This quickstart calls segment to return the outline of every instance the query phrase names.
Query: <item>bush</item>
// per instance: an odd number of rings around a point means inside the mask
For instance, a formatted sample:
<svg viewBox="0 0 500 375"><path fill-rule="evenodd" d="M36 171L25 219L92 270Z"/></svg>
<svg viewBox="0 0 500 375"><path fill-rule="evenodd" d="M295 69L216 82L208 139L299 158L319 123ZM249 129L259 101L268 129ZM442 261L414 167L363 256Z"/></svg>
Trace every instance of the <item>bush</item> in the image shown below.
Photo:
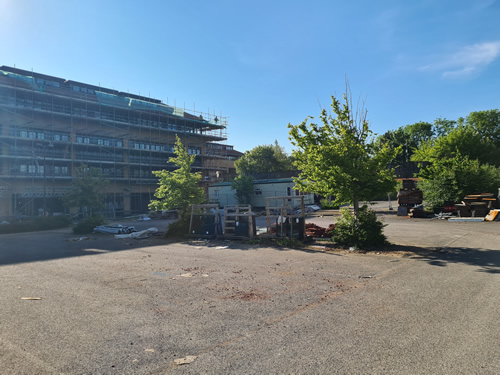
<svg viewBox="0 0 500 375"><path fill-rule="evenodd" d="M68 226L71 224L71 220L66 216L60 215L62 216L55 216L35 218L29 221L24 222L20 223L13 223L2 225L0 225L0 234L18 233L27 232L40 231L63 228Z"/></svg>
<svg viewBox="0 0 500 375"><path fill-rule="evenodd" d="M77 224L73 229L73 233L76 234L85 234L92 233L95 227L101 225L105 225L106 221L104 217L99 215L100 216L92 216Z"/></svg>
<svg viewBox="0 0 500 375"><path fill-rule="evenodd" d="M182 215L178 220L170 224L167 229L165 233L165 237L174 237L172 238L182 237L188 234L189 230L190 218L190 216L184 215Z"/></svg>
<svg viewBox="0 0 500 375"><path fill-rule="evenodd" d="M341 208L341 217L337 222L335 228L332 232L332 241L341 246L348 246L356 248L369 248L375 246L384 245L388 244L387 240L383 232L384 224L380 221L377 220L375 211L371 210L366 206L361 207L359 213L359 221L357 227L354 216L348 208Z"/></svg>

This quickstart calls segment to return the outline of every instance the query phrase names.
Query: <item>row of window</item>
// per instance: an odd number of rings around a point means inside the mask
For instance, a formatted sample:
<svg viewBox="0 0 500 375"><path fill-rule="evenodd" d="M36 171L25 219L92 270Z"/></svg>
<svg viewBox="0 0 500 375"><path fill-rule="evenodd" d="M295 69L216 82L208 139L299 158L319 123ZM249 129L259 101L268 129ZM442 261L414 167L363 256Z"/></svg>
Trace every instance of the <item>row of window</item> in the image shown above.
<svg viewBox="0 0 500 375"><path fill-rule="evenodd" d="M220 150L231 151L233 150L233 146L231 145L227 145L212 143L208 143L207 145L207 149Z"/></svg>
<svg viewBox="0 0 500 375"><path fill-rule="evenodd" d="M174 145L170 144L145 143L141 142L131 141L129 142L130 148L141 150L160 151L174 153ZM201 147L190 146L188 149L188 153L192 155L201 155Z"/></svg>
<svg viewBox="0 0 500 375"><path fill-rule="evenodd" d="M56 165L46 166L46 169L44 165L24 164L18 166L17 171L15 168L13 173L17 172L22 175L55 176L69 176L69 167L67 166Z"/></svg>
<svg viewBox="0 0 500 375"><path fill-rule="evenodd" d="M69 141L69 133L63 132L56 132L38 129L21 129L14 126L10 126L10 136L23 138L28 139L48 140L57 141L61 141L65 142Z"/></svg>
<svg viewBox="0 0 500 375"><path fill-rule="evenodd" d="M72 90L75 92L81 92L91 94L95 94L95 91L91 89L83 87L80 87L76 85L71 85Z"/></svg>
<svg viewBox="0 0 500 375"><path fill-rule="evenodd" d="M12 136L28 139L47 140L69 142L69 133L55 132L34 129L28 130L11 127L10 134ZM85 136L77 133L76 140L77 143L86 144L91 144L104 146L123 147L124 143L122 139L118 139L109 137ZM131 148L139 150L156 151L167 152L174 153L174 145L170 144L147 143L132 141L129 143ZM201 147L190 146L188 149L188 153L192 155L201 155Z"/></svg>
<svg viewBox="0 0 500 375"><path fill-rule="evenodd" d="M132 148L138 150L145 150L169 152L173 153L174 151L174 146L170 144L147 143L146 143L134 141L130 140L132 141L129 141L130 148Z"/></svg>
<svg viewBox="0 0 500 375"><path fill-rule="evenodd" d="M78 143L89 144L93 144L97 145L108 146L123 147L123 140L114 138L106 137L86 136L77 134L76 138L76 142Z"/></svg>

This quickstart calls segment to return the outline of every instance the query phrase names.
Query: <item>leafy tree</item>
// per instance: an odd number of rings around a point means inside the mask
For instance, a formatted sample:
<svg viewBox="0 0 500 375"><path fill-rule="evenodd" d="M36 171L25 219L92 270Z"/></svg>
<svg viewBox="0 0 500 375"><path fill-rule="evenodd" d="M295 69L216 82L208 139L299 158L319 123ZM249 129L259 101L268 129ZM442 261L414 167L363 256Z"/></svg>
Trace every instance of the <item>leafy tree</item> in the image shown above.
<svg viewBox="0 0 500 375"><path fill-rule="evenodd" d="M448 134L454 129L457 123L456 121L452 120L448 120L445 118L437 118L434 122L433 127L433 131L436 138L439 138Z"/></svg>
<svg viewBox="0 0 500 375"><path fill-rule="evenodd" d="M424 143L431 141L434 137L434 130L432 124L425 122L418 122L416 123L403 126L395 130L388 131L377 138L376 143L378 147L385 145L387 145L394 150L401 148L401 150L394 159L394 165L404 165L409 163L414 152L414 151Z"/></svg>
<svg viewBox="0 0 500 375"><path fill-rule="evenodd" d="M85 164L76 169L76 174L72 182L72 190L64 196L63 201L64 205L69 208L74 207L79 207L85 216L93 216L98 211L104 207L105 193L105 188L109 181L104 178L100 169L95 167L87 167Z"/></svg>
<svg viewBox="0 0 500 375"><path fill-rule="evenodd" d="M433 207L437 207L442 205L444 201L453 201L458 202L462 200L465 195L483 193L487 192L496 193L499 186L500 169L487 164L482 164L477 160L471 160L467 155L463 156L459 153L455 153L452 157L433 160L435 161L421 172L421 180L418 187L422 189L426 203Z"/></svg>
<svg viewBox="0 0 500 375"><path fill-rule="evenodd" d="M233 190L235 190L235 196L239 204L250 204L254 192L253 177L245 175L240 175L235 178L232 183L231 188Z"/></svg>
<svg viewBox="0 0 500 375"><path fill-rule="evenodd" d="M446 135L439 138L433 141L424 142L412 157L412 160L421 162L423 161L433 163L433 162L449 158L453 158L457 155L467 156L471 160L477 160L481 163L487 163L496 165L500 165L500 148L495 145L493 141L477 132L471 125L463 125L455 128Z"/></svg>
<svg viewBox="0 0 500 375"><path fill-rule="evenodd" d="M372 133L369 128L364 108L354 111L351 107L352 100L348 86L346 92L343 106L333 95L331 107L336 117L329 116L324 108L320 114L321 125L312 123L308 124L309 117L299 125L288 125L291 143L295 148L292 154L295 160L295 164L301 172L295 180L298 190L315 193L319 195L334 197L334 203L339 205L349 201L354 207L355 222L357 223L360 210L359 204L360 200L369 200L394 190L396 183L394 179L394 169L388 169L388 165L400 149L392 149L385 144L375 148Z"/></svg>
<svg viewBox="0 0 500 375"><path fill-rule="evenodd" d="M261 173L285 171L293 170L293 165L292 158L287 155L283 147L279 145L276 140L275 143L271 145L260 145L247 152L239 159L235 163L236 170L239 175L247 175L257 173Z"/></svg>
<svg viewBox="0 0 500 375"><path fill-rule="evenodd" d="M417 147L424 142L426 142L434 138L434 132L433 125L427 122L419 122L405 126L405 131L408 135L409 140L411 147Z"/></svg>
<svg viewBox="0 0 500 375"><path fill-rule="evenodd" d="M490 110L475 112L471 112L466 118L466 124L472 127L483 139L487 139L492 142L497 146L495 147L500 147L500 110L494 109L495 110Z"/></svg>
<svg viewBox="0 0 500 375"><path fill-rule="evenodd" d="M177 136L174 152L177 156L169 158L169 163L179 167L173 171L162 170L160 171L153 171L153 174L159 178L159 185L154 194L157 199L150 202L149 208L155 210L178 209L181 220L187 216L188 209L191 204L202 204L205 200L204 189L197 185L201 179L201 172L191 172L191 167L195 159L196 155L189 155L187 149L183 146L179 137Z"/></svg>

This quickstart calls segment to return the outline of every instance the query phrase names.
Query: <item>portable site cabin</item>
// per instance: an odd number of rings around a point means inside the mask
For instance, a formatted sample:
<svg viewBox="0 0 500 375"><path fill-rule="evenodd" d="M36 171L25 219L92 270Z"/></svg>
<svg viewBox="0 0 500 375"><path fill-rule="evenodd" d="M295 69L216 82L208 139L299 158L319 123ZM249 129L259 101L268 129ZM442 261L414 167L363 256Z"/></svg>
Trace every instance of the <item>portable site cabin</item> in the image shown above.
<svg viewBox="0 0 500 375"><path fill-rule="evenodd" d="M270 197L293 196L300 195L299 191L295 189L295 185L292 178L279 178L277 179L266 179L254 180L254 192L250 204L254 207L266 208L266 199ZM231 182L223 182L212 185L208 187L209 201L211 203L217 203L222 207L228 205L233 206L238 204L235 195L235 190L231 190ZM314 204L314 194L305 194L306 196L304 202L305 205ZM300 202L297 200L291 200L290 204L298 207Z"/></svg>

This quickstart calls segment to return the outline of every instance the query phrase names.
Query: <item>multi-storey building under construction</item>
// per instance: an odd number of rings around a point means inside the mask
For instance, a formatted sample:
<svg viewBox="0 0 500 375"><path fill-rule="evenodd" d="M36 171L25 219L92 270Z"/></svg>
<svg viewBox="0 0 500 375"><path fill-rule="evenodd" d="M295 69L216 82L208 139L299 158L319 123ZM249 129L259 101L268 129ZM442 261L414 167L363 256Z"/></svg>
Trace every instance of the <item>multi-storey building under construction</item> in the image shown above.
<svg viewBox="0 0 500 375"><path fill-rule="evenodd" d="M108 181L105 209L112 216L130 215L147 212L147 207L157 187L157 178L151 173L155 170L169 169L168 160L173 154L173 147L178 136L191 154L197 155L192 170L203 172L203 180L207 183L231 173L232 161L237 153L229 146L218 143L226 140L226 119L219 115L184 110L164 103L159 100L9 67L0 66L0 217L23 215L38 215L42 212L57 213L65 212L62 198L72 187L72 179L77 169L83 165L99 168Z"/></svg>

